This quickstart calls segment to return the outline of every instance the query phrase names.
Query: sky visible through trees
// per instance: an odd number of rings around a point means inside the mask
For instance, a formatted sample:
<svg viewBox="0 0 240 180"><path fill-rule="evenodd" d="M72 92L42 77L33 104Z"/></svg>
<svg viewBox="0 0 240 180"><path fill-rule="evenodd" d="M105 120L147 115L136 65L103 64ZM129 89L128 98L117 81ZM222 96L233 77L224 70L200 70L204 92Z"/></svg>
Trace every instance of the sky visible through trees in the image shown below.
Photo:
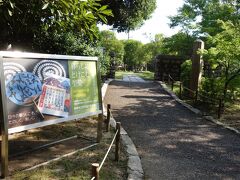
<svg viewBox="0 0 240 180"><path fill-rule="evenodd" d="M177 28L171 29L168 24L170 23L168 16L177 14L177 9L181 7L182 6L184 1L182 0L171 0L165 1L161 0L157 0L157 7L154 12L151 16L151 18L145 21L143 25L138 29L134 31L130 31L129 37L132 39L138 40L144 43L147 43L151 41L151 39L154 39L155 34L163 33L166 36L170 36L178 32L179 28ZM128 34L124 32L120 33L116 33L116 37L119 39L126 39L128 38ZM100 29L105 30L110 28L111 27L104 26L100 26Z"/></svg>

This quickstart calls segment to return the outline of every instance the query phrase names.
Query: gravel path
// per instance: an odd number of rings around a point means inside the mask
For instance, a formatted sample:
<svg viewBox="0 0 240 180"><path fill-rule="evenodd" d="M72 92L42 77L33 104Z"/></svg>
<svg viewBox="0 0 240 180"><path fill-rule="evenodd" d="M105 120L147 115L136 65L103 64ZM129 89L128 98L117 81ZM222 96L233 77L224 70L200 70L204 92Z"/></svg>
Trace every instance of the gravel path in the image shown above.
<svg viewBox="0 0 240 180"><path fill-rule="evenodd" d="M116 120L121 122L123 126L135 144L141 159L145 175L145 179L150 179L155 180L164 179L240 179L240 136L234 133L201 118L180 105L167 94L159 85L154 83L114 81L110 85L104 100L105 104L110 103L113 110L113 115Z"/></svg>

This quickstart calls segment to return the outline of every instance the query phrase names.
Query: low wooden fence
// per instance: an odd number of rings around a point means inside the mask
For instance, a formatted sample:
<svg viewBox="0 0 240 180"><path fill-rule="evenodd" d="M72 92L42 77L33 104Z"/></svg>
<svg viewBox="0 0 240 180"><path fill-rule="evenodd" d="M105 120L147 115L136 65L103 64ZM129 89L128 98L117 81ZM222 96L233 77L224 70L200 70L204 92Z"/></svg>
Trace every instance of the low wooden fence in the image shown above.
<svg viewBox="0 0 240 180"><path fill-rule="evenodd" d="M217 106L217 117L220 118L223 112L224 105L223 100L222 98L212 98L203 94L199 92L199 90L194 91L182 85L184 84L180 81L176 81L170 76L172 75L168 75L168 83L171 87L171 88L173 92L174 86L177 82L177 86L179 87L179 98L182 99L183 97L183 90L184 90L188 91L195 103L198 101L201 101L201 99L204 99L203 103L204 102L213 105Z"/></svg>
<svg viewBox="0 0 240 180"><path fill-rule="evenodd" d="M99 175L100 171L103 166L110 151L115 141L115 161L119 161L120 145L120 139L121 123L119 122L117 122L116 125L115 133L111 143L102 161L99 166L99 163L92 163L91 176L92 177L91 180L99 180ZM110 129L110 118L112 117L111 106L109 103L107 106L107 118L105 122L106 124L106 131L108 132Z"/></svg>

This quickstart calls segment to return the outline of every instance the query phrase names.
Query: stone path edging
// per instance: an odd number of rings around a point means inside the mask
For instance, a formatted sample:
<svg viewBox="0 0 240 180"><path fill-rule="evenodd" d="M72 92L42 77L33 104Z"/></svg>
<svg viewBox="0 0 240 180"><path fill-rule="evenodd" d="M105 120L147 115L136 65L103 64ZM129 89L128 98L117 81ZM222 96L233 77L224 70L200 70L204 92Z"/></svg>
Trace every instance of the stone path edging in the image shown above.
<svg viewBox="0 0 240 180"><path fill-rule="evenodd" d="M239 135L240 135L240 131L221 122L215 119L211 116L204 116L202 112L199 110L184 102L180 99L170 90L169 90L167 86L164 82L160 81L155 81L160 84L163 89L174 99L180 104L182 105L194 113L200 115L205 119L212 122L225 128L226 129L231 130L233 132L238 134Z"/></svg>
<svg viewBox="0 0 240 180"><path fill-rule="evenodd" d="M141 160L139 156L135 146L133 142L124 129L124 128L121 127L121 140L125 150L126 150L128 158L127 168L128 178L126 179L131 180L142 180L144 175L144 173L142 167ZM107 89L107 88L112 79L110 79L104 83L102 87L102 98L103 100L106 93ZM110 121L110 125L115 128L116 126L116 122L114 118L111 118ZM103 108L104 116L108 115L105 109L103 105Z"/></svg>

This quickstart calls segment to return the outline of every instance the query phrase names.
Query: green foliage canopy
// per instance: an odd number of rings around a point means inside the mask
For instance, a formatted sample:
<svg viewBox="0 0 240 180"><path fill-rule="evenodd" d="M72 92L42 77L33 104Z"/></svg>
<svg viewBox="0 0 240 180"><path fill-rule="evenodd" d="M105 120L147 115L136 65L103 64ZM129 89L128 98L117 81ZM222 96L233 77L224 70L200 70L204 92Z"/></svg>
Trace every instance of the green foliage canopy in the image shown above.
<svg viewBox="0 0 240 180"><path fill-rule="evenodd" d="M176 34L175 34L170 37L164 39L163 43L162 52L164 54L168 54L180 56L188 58L190 58L192 54L193 41L197 38L185 32L180 32Z"/></svg>
<svg viewBox="0 0 240 180"><path fill-rule="evenodd" d="M114 16L109 16L107 17L108 21L108 24L111 25L119 31L126 31L133 30L139 27L143 24L143 21L149 19L151 15L156 8L156 0L102 0L101 3L103 5L108 5L110 9L111 9Z"/></svg>
<svg viewBox="0 0 240 180"><path fill-rule="evenodd" d="M182 82L185 87L189 87L190 83L190 79L192 66L192 61L190 60L186 60L185 62L181 64L181 73L180 78Z"/></svg>
<svg viewBox="0 0 240 180"><path fill-rule="evenodd" d="M227 96L227 92L232 85L232 89L234 84L234 82L240 75L240 33L239 35L240 29L240 22L236 25L234 24L230 21L224 22L219 20L218 22L220 27L221 27L221 32L217 34L214 36L209 36L208 39L214 46L208 49L203 51L203 54L205 57L210 63L213 69L213 70L219 67L221 68L222 75L220 78L216 78L216 80L218 80L221 85L223 90L222 95L225 100Z"/></svg>
<svg viewBox="0 0 240 180"><path fill-rule="evenodd" d="M218 18L224 21L230 21L235 24L239 20L240 16L240 10L239 12L240 5L240 1L238 0L185 0L185 2L181 8L179 8L178 13L176 16L171 16L170 19L171 20L170 27L172 27L181 26L184 31L186 32L190 32L196 34L201 34L206 33L212 35L216 35L219 31L219 25L217 22Z"/></svg>
<svg viewBox="0 0 240 180"><path fill-rule="evenodd" d="M123 63L124 49L124 45L122 41L118 40L117 39L114 33L110 31L101 31L99 37L99 45L104 48L104 56L108 61L109 63L112 54L114 54L114 58L116 65L121 65Z"/></svg>
<svg viewBox="0 0 240 180"><path fill-rule="evenodd" d="M146 71L149 66L152 71L153 67L153 61L156 55L160 54L162 51L162 49L164 38L163 34L156 34L154 38L154 39L150 40L152 41L146 44L143 44L138 50L138 57L139 65L141 64L143 69L144 67Z"/></svg>
<svg viewBox="0 0 240 180"><path fill-rule="evenodd" d="M121 65L123 64L124 46L122 41L117 40L116 36L115 36L114 32L109 31L105 30L107 31L101 31L99 34L99 42L98 44L102 52L100 57L101 67L101 71L103 75L106 75L108 73L111 63L114 64L114 62L116 66ZM114 58L113 56L114 54Z"/></svg>
<svg viewBox="0 0 240 180"><path fill-rule="evenodd" d="M81 35L70 31L68 32L62 31L64 32L57 32L43 33L42 36L39 36L34 39L33 47L35 51L42 52L42 53L59 54L78 55L93 56L97 56L101 53L97 50L97 46L92 43L87 42L89 41L84 40Z"/></svg>
<svg viewBox="0 0 240 180"><path fill-rule="evenodd" d="M32 44L34 38L42 31L56 31L60 32L65 31L74 31L86 36L91 39L96 35L97 29L96 25L100 20L106 23L107 21L106 16L112 16L111 10L108 9L107 6L102 6L99 3L100 0L71 0L67 1L63 0L52 0L54 1L46 0L35 1L33 0L0 0L0 23L2 28L0 30L0 37L1 41L0 44L6 44L11 43L13 46L20 45L22 49L24 46L30 48Z"/></svg>
<svg viewBox="0 0 240 180"><path fill-rule="evenodd" d="M127 40L125 41L124 42L124 50L125 52L123 62L124 60L124 64L128 65L128 70L137 70L139 65L141 64L141 59L139 59L139 55L138 53L140 52L142 45L143 44L139 41L135 40Z"/></svg>

